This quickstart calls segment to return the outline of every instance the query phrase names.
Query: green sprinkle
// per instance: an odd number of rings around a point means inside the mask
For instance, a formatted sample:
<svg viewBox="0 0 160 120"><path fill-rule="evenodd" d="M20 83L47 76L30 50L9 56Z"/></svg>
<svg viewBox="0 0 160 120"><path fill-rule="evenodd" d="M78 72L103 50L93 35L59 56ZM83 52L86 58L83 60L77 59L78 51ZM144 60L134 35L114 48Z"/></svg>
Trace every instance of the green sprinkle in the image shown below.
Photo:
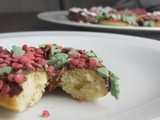
<svg viewBox="0 0 160 120"><path fill-rule="evenodd" d="M62 53L58 53L54 55L54 57L63 58L61 59L66 59L70 56L68 54Z"/></svg>
<svg viewBox="0 0 160 120"><path fill-rule="evenodd" d="M57 47L58 45L57 44L53 44L51 45Z"/></svg>
<svg viewBox="0 0 160 120"><path fill-rule="evenodd" d="M155 24L151 19L150 21L146 21L144 24L145 27L149 27L147 26L154 27L155 25Z"/></svg>
<svg viewBox="0 0 160 120"><path fill-rule="evenodd" d="M132 25L138 26L138 23L136 22L137 20L136 16L132 15L134 16L127 16L123 15L123 22L125 22L129 24L134 24Z"/></svg>
<svg viewBox="0 0 160 120"><path fill-rule="evenodd" d="M49 59L50 59L55 55L53 54L59 53L62 51L58 49L55 48L57 47L56 44L52 44L51 51L50 49L49 55Z"/></svg>
<svg viewBox="0 0 160 120"><path fill-rule="evenodd" d="M41 48L45 48L46 44L42 44L38 46Z"/></svg>
<svg viewBox="0 0 160 120"><path fill-rule="evenodd" d="M54 55L52 59L48 60L47 63L49 65L54 65L55 69L58 70L63 64L67 63L72 59L67 58L69 57L68 54L62 53L58 53Z"/></svg>
<svg viewBox="0 0 160 120"><path fill-rule="evenodd" d="M107 13L106 12L105 16L107 19L111 18L111 14Z"/></svg>
<svg viewBox="0 0 160 120"><path fill-rule="evenodd" d="M9 74L12 70L12 68L10 67L2 67L4 68L0 68L0 75L3 75L5 73Z"/></svg>
<svg viewBox="0 0 160 120"><path fill-rule="evenodd" d="M79 52L73 49L69 52L67 53L69 54L79 54Z"/></svg>
<svg viewBox="0 0 160 120"><path fill-rule="evenodd" d="M121 20L121 17L118 13L117 18L119 20Z"/></svg>
<svg viewBox="0 0 160 120"><path fill-rule="evenodd" d="M118 19L117 15L115 14L111 14L111 17L116 20Z"/></svg>
<svg viewBox="0 0 160 120"><path fill-rule="evenodd" d="M91 50L90 52L86 52L85 54L90 57L96 57L96 54Z"/></svg>
<svg viewBox="0 0 160 120"><path fill-rule="evenodd" d="M105 17L105 15L104 17L102 12L101 12L99 13L98 13L96 21L98 24L99 21Z"/></svg>
<svg viewBox="0 0 160 120"><path fill-rule="evenodd" d="M54 64L54 60L52 59L48 60L47 61L48 66L49 65L53 65Z"/></svg>
<svg viewBox="0 0 160 120"><path fill-rule="evenodd" d="M149 25L149 21L146 21L144 24L145 27L148 27Z"/></svg>
<svg viewBox="0 0 160 120"><path fill-rule="evenodd" d="M62 65L67 63L71 61L71 59L66 59L68 60L58 61L56 65L55 63L55 69L58 70Z"/></svg>
<svg viewBox="0 0 160 120"><path fill-rule="evenodd" d="M149 26L154 27L155 25L155 23L153 21L149 21Z"/></svg>
<svg viewBox="0 0 160 120"><path fill-rule="evenodd" d="M109 76L109 72L106 68L102 67L97 69L97 73L101 76L105 78L108 78Z"/></svg>
<svg viewBox="0 0 160 120"><path fill-rule="evenodd" d="M12 45L12 48L13 54L17 55L22 56L26 53L24 52L26 51L22 50L22 48L14 45L13 47Z"/></svg>
<svg viewBox="0 0 160 120"><path fill-rule="evenodd" d="M118 82L119 78L117 76L110 72L110 76L111 88L111 95L115 97L117 100L119 97L120 90L119 87L119 83Z"/></svg>

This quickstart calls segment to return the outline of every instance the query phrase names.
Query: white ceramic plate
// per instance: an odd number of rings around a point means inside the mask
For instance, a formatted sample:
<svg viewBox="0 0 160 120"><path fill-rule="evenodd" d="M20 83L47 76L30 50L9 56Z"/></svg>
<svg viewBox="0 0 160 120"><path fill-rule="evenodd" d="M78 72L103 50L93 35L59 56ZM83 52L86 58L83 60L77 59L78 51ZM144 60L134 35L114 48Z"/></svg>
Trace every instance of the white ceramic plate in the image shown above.
<svg viewBox="0 0 160 120"><path fill-rule="evenodd" d="M24 44L35 46L46 43L56 43L63 46L70 46L81 49L94 50L100 57L104 59L106 67L118 75L120 79L120 87L121 91L119 100L115 100L110 94L104 97L92 102L84 102L80 103L70 97L64 95L60 95L52 92L44 95L42 99L34 106L29 108L25 111L21 113L15 113L4 109L0 109L0 119L23 120L44 120L41 116L41 112L46 109L50 112L51 116L45 120L145 120L158 119L160 116L160 42L154 40L135 37L112 34L108 34L76 32L33 32L29 33L25 33L3 34L0 35L0 45L10 49L12 45L16 45L21 46Z"/></svg>
<svg viewBox="0 0 160 120"><path fill-rule="evenodd" d="M107 29L118 30L127 30L138 31L136 30L141 31L154 31L152 32L159 31L160 33L160 27L133 27L125 26L127 27L121 26L113 26L103 25L97 24L85 23L75 22L70 20L66 17L67 13L67 11L58 11L54 12L52 11L50 12L44 12L40 13L37 15L39 19L40 17L40 19L45 21L52 22L62 24L74 26L83 27L97 29L103 29L103 30Z"/></svg>

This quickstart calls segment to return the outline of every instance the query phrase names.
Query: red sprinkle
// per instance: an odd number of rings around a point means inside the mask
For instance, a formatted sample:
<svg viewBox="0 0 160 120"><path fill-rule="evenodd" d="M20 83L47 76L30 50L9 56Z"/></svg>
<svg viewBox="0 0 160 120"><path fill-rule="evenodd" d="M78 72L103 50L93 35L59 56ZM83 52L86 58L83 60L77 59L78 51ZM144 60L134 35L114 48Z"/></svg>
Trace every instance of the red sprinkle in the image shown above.
<svg viewBox="0 0 160 120"><path fill-rule="evenodd" d="M20 73L21 74L17 74L14 79L15 81L16 82L20 84L21 83L24 81L24 75Z"/></svg>
<svg viewBox="0 0 160 120"><path fill-rule="evenodd" d="M26 61L24 64L25 67L27 67L31 66L30 61Z"/></svg>
<svg viewBox="0 0 160 120"><path fill-rule="evenodd" d="M50 43L49 45L48 43L45 47L45 49L50 49L51 47Z"/></svg>
<svg viewBox="0 0 160 120"><path fill-rule="evenodd" d="M85 60L82 58L79 59L80 61L78 65L78 67L83 67L85 63Z"/></svg>
<svg viewBox="0 0 160 120"><path fill-rule="evenodd" d="M18 70L24 67L22 66L24 65L17 63L12 63L12 67L14 70Z"/></svg>
<svg viewBox="0 0 160 120"><path fill-rule="evenodd" d="M18 59L21 57L18 55L13 54L12 57Z"/></svg>
<svg viewBox="0 0 160 120"><path fill-rule="evenodd" d="M98 62L96 63L96 67L103 67L104 65Z"/></svg>
<svg viewBox="0 0 160 120"><path fill-rule="evenodd" d="M36 67L42 68L42 65L34 62L31 64Z"/></svg>
<svg viewBox="0 0 160 120"><path fill-rule="evenodd" d="M61 46L57 46L57 49L62 50L63 50L63 47Z"/></svg>
<svg viewBox="0 0 160 120"><path fill-rule="evenodd" d="M28 62L28 58L25 56L23 56L21 57L19 62L24 65L27 60Z"/></svg>
<svg viewBox="0 0 160 120"><path fill-rule="evenodd" d="M2 63L1 65L0 63L0 68L5 67L8 65L6 63Z"/></svg>
<svg viewBox="0 0 160 120"><path fill-rule="evenodd" d="M78 99L79 102L83 102L83 99L81 98Z"/></svg>
<svg viewBox="0 0 160 120"><path fill-rule="evenodd" d="M69 57L72 58L78 58L78 54L70 54Z"/></svg>
<svg viewBox="0 0 160 120"><path fill-rule="evenodd" d="M84 54L85 51L83 50L79 50L77 51L81 54Z"/></svg>
<svg viewBox="0 0 160 120"><path fill-rule="evenodd" d="M29 49L31 52L35 52L35 47L29 47Z"/></svg>
<svg viewBox="0 0 160 120"><path fill-rule="evenodd" d="M29 49L27 45L23 45L22 49L26 51L28 51L28 49Z"/></svg>
<svg viewBox="0 0 160 120"><path fill-rule="evenodd" d="M43 55L39 54L34 54L35 57L41 57Z"/></svg>
<svg viewBox="0 0 160 120"><path fill-rule="evenodd" d="M9 85L5 84L4 84L1 90L1 94L3 94L1 95L9 93L11 89L10 89Z"/></svg>
<svg viewBox="0 0 160 120"><path fill-rule="evenodd" d="M5 59L0 58L0 62L1 64L4 60Z"/></svg>
<svg viewBox="0 0 160 120"><path fill-rule="evenodd" d="M49 117L50 115L49 111L45 110L43 110L42 113L42 117Z"/></svg>
<svg viewBox="0 0 160 120"><path fill-rule="evenodd" d="M42 54L44 53L42 49L38 48L37 50L36 48L36 53L39 54L43 55Z"/></svg>
<svg viewBox="0 0 160 120"><path fill-rule="evenodd" d="M26 53L24 56L28 57L30 59L35 59L34 55L31 53Z"/></svg>
<svg viewBox="0 0 160 120"><path fill-rule="evenodd" d="M71 62L72 65L75 66L79 64L80 60L78 59L73 59Z"/></svg>
<svg viewBox="0 0 160 120"><path fill-rule="evenodd" d="M8 65L12 62L10 62L12 58L8 57L9 58L5 58L4 63L8 64Z"/></svg>
<svg viewBox="0 0 160 120"><path fill-rule="evenodd" d="M81 55L80 58L88 59L87 58L89 57L86 55Z"/></svg>
<svg viewBox="0 0 160 120"><path fill-rule="evenodd" d="M11 61L14 62L19 62L19 59L15 58L12 58Z"/></svg>
<svg viewBox="0 0 160 120"><path fill-rule="evenodd" d="M0 90L3 86L4 82L1 80L0 81Z"/></svg>
<svg viewBox="0 0 160 120"><path fill-rule="evenodd" d="M13 74L9 74L8 77L8 81L10 82L14 82L15 75Z"/></svg>
<svg viewBox="0 0 160 120"><path fill-rule="evenodd" d="M53 71L54 71L54 66L49 66L48 69L50 72Z"/></svg>
<svg viewBox="0 0 160 120"><path fill-rule="evenodd" d="M0 54L0 58L5 58L9 57L9 55L2 53Z"/></svg>
<svg viewBox="0 0 160 120"><path fill-rule="evenodd" d="M95 66L97 62L95 59L90 59L89 62L89 66L91 67L95 67Z"/></svg>
<svg viewBox="0 0 160 120"><path fill-rule="evenodd" d="M44 66L48 63L45 62L47 61L43 59L39 59L38 62L38 64L40 64Z"/></svg>

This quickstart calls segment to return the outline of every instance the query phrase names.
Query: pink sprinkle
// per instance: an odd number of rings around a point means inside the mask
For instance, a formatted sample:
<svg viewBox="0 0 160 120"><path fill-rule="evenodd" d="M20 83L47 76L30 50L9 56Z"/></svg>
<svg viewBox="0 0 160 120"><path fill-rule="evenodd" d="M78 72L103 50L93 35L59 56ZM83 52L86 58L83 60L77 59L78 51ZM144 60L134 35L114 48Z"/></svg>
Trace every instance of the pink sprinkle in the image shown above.
<svg viewBox="0 0 160 120"><path fill-rule="evenodd" d="M48 69L50 71L54 71L54 66L49 66Z"/></svg>
<svg viewBox="0 0 160 120"><path fill-rule="evenodd" d="M5 84L4 84L1 90L1 94L3 94L1 95L9 93L10 89L9 85Z"/></svg>
<svg viewBox="0 0 160 120"><path fill-rule="evenodd" d="M1 64L4 60L5 59L0 58L0 62Z"/></svg>
<svg viewBox="0 0 160 120"><path fill-rule="evenodd" d="M78 55L76 54L70 54L69 57L72 58L78 58Z"/></svg>
<svg viewBox="0 0 160 120"><path fill-rule="evenodd" d="M78 99L79 102L83 102L83 99L81 98Z"/></svg>
<svg viewBox="0 0 160 120"><path fill-rule="evenodd" d="M31 61L26 61L24 64L25 67L29 67L31 65L30 62Z"/></svg>
<svg viewBox="0 0 160 120"><path fill-rule="evenodd" d="M94 67L96 65L97 61L94 59L90 59L89 61L89 65L90 67Z"/></svg>
<svg viewBox="0 0 160 120"><path fill-rule="evenodd" d="M86 55L81 55L80 58L88 59L87 58L89 57Z"/></svg>
<svg viewBox="0 0 160 120"><path fill-rule="evenodd" d="M24 56L21 57L19 62L22 64L25 64L26 61L28 61L28 57Z"/></svg>
<svg viewBox="0 0 160 120"><path fill-rule="evenodd" d="M43 54L44 53L42 49L38 48L37 50L36 48L36 53L39 54Z"/></svg>
<svg viewBox="0 0 160 120"><path fill-rule="evenodd" d="M19 84L23 82L24 80L24 75L22 74L17 74L14 79L15 79L15 82L19 83Z"/></svg>
<svg viewBox="0 0 160 120"><path fill-rule="evenodd" d="M83 50L79 50L77 51L81 54L84 54L85 51Z"/></svg>
<svg viewBox="0 0 160 120"><path fill-rule="evenodd" d="M0 68L6 67L8 65L6 63L2 63L1 65L0 63Z"/></svg>
<svg viewBox="0 0 160 120"><path fill-rule="evenodd" d="M75 66L79 64L80 60L78 59L73 59L71 62L71 64Z"/></svg>
<svg viewBox="0 0 160 120"><path fill-rule="evenodd" d="M97 62L96 65L96 67L103 67L103 64Z"/></svg>
<svg viewBox="0 0 160 120"><path fill-rule="evenodd" d="M38 64L40 64L44 66L46 65L46 60L42 59L39 59L38 62Z"/></svg>
<svg viewBox="0 0 160 120"><path fill-rule="evenodd" d="M63 47L61 46L57 46L57 49L62 50L63 50Z"/></svg>
<svg viewBox="0 0 160 120"><path fill-rule="evenodd" d="M26 53L24 56L28 57L30 59L35 59L34 55L31 53Z"/></svg>
<svg viewBox="0 0 160 120"><path fill-rule="evenodd" d="M22 49L26 51L29 49L27 45L23 45Z"/></svg>
<svg viewBox="0 0 160 120"><path fill-rule="evenodd" d="M8 81L13 82L14 82L15 75L13 74L9 74L8 77Z"/></svg>
<svg viewBox="0 0 160 120"><path fill-rule="evenodd" d="M13 54L12 57L18 59L21 57L18 55Z"/></svg>
<svg viewBox="0 0 160 120"><path fill-rule="evenodd" d="M43 110L42 113L42 117L49 117L50 115L50 114L47 110Z"/></svg>
<svg viewBox="0 0 160 120"><path fill-rule="evenodd" d="M22 66L24 65L17 63L12 63L12 67L14 70L18 70L24 67Z"/></svg>
<svg viewBox="0 0 160 120"><path fill-rule="evenodd" d="M45 46L45 49L48 49L49 48L50 50L51 46L52 45L48 44Z"/></svg>

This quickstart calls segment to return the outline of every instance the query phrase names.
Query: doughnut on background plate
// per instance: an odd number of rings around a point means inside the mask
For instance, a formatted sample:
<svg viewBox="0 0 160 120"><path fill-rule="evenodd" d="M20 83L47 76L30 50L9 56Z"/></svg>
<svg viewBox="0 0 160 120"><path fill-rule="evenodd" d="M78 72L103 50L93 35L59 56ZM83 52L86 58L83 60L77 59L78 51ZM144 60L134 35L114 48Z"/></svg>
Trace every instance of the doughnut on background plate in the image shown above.
<svg viewBox="0 0 160 120"><path fill-rule="evenodd" d="M157 35L160 31L160 27L141 27L125 26L121 26L105 25L97 24L87 23L77 22L69 20L66 16L67 16L67 11L50 11L48 12L43 12L38 14L37 17L40 19L48 22L61 24L73 26L80 27L88 29L99 30L107 31L111 30L115 33L121 31L119 32L125 33L129 31L129 32L133 31L131 32L139 32L139 31L143 33L143 32L147 31L149 35L150 34L152 34L149 32L157 33ZM147 37L147 34L146 35Z"/></svg>
<svg viewBox="0 0 160 120"><path fill-rule="evenodd" d="M1 45L10 49L13 44L20 46L24 44L35 46L46 43L56 43L63 46L71 46L78 49L84 49L89 50L93 49L98 56L104 60L104 64L108 69L112 71L120 78L119 82L121 91L119 100L115 100L110 94L95 101L89 102L84 102L80 103L66 94L59 92L51 92L44 94L41 100L32 107L29 107L26 111L19 113L13 112L0 108L0 119L15 120L27 120L29 119L44 120L41 116L43 110L48 110L50 113L50 117L45 120L66 120L66 119L73 120L108 120L147 120L156 119L160 118L160 110L159 112L160 104L160 82L159 78L160 64L160 42L154 40L136 37L120 35L103 33L74 32L64 32L33 32L23 33L5 34L1 34L0 37Z"/></svg>

